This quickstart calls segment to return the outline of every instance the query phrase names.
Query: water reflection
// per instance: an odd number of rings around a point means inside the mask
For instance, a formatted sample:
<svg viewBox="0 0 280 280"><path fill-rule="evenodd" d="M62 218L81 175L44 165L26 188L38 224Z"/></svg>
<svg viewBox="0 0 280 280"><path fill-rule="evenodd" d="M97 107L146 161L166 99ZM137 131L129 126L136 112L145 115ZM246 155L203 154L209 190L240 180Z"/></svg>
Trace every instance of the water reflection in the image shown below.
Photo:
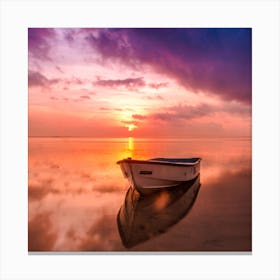
<svg viewBox="0 0 280 280"><path fill-rule="evenodd" d="M134 187L130 187L126 194L125 200L119 211L117 218L118 228L123 244L126 248L130 248L140 243L148 240L160 234L165 232L172 226L181 220L184 216L188 214L196 200L200 187L200 174L193 180L169 189L163 190L148 196L141 196Z"/></svg>
<svg viewBox="0 0 280 280"><path fill-rule="evenodd" d="M122 244L116 221L116 216L124 200L127 189L127 182L121 173L116 161L121 158L130 157L144 159L163 156L168 157L186 157L199 156L203 158L202 171L200 178L203 187L199 192L199 196L191 213L165 233L133 247L133 251L215 251L219 250L238 251L250 250L251 242L251 148L250 141L236 139L226 140L200 139L192 140L148 139L126 138L119 139L81 138L29 138L28 161L28 231L29 251L76 251L118 251L127 250ZM153 212L162 213L166 207L171 207L170 202L177 204L176 199L171 195L164 192L153 202ZM147 209L151 209L151 199L146 201ZM155 214L156 224L163 218ZM180 196L188 196L189 190ZM136 201L139 205L145 203L141 202ZM162 231L167 229L158 229Z"/></svg>
<svg viewBox="0 0 280 280"><path fill-rule="evenodd" d="M31 251L45 251L52 250L57 239L58 235L53 229L53 225L52 220L51 213L47 212L43 212L45 213L40 213L38 214L32 219L28 222L28 229L29 227L28 236L28 250Z"/></svg>
<svg viewBox="0 0 280 280"><path fill-rule="evenodd" d="M129 151L133 151L134 149L134 141L133 137L128 137L128 149Z"/></svg>

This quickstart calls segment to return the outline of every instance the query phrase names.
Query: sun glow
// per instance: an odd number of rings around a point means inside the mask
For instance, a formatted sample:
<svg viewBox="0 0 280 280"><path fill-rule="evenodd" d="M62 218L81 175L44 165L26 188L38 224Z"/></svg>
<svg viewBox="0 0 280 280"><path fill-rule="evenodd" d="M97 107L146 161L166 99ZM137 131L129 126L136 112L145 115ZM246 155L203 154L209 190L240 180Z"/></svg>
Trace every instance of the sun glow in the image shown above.
<svg viewBox="0 0 280 280"><path fill-rule="evenodd" d="M125 126L128 128L128 131L133 131L136 127L137 126L133 124L129 124Z"/></svg>

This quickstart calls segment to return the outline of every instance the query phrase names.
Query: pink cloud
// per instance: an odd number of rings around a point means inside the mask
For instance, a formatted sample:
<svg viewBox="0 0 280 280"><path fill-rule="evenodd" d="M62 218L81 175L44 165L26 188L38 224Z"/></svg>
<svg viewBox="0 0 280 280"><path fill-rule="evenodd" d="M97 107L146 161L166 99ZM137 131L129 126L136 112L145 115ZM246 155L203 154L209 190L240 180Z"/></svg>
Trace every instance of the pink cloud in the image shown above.
<svg viewBox="0 0 280 280"><path fill-rule="evenodd" d="M136 126L140 125L139 124L139 121L131 120L133 121L123 121L121 122L127 125L131 125L132 124Z"/></svg>
<svg viewBox="0 0 280 280"><path fill-rule="evenodd" d="M89 97L91 96L84 95L80 96L80 99L89 99L87 100L92 99Z"/></svg>
<svg viewBox="0 0 280 280"><path fill-rule="evenodd" d="M113 87L111 88L118 87L124 87L130 89L134 89L138 88L143 87L145 86L145 82L142 77L138 77L138 78L117 79L118 80L99 80L93 83L95 85L106 87Z"/></svg>
<svg viewBox="0 0 280 280"><path fill-rule="evenodd" d="M137 120L142 120L146 119L146 116L138 114L133 114L132 117Z"/></svg>
<svg viewBox="0 0 280 280"><path fill-rule="evenodd" d="M119 112L124 110L120 108L114 108L100 107L99 110L106 111L119 111Z"/></svg>
<svg viewBox="0 0 280 280"><path fill-rule="evenodd" d="M60 69L62 68L57 65L55 68L56 70L63 74L64 73L62 69Z"/></svg>
<svg viewBox="0 0 280 280"><path fill-rule="evenodd" d="M145 96L145 99L150 100L164 100L164 98L162 96L158 95L154 96Z"/></svg>
<svg viewBox="0 0 280 280"><path fill-rule="evenodd" d="M151 88L158 89L163 88L168 86L168 83L167 82L163 83L164 82L160 83L149 83L149 85Z"/></svg>

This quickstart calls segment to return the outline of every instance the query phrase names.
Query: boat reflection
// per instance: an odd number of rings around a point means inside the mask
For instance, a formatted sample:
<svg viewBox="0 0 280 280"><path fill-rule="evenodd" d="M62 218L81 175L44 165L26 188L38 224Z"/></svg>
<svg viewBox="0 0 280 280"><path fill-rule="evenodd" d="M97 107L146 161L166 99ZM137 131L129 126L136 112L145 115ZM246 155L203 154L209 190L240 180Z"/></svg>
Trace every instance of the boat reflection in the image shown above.
<svg viewBox="0 0 280 280"><path fill-rule="evenodd" d="M126 194L125 200L118 213L117 218L119 233L123 244L126 248L130 248L140 243L148 240L160 234L165 232L172 226L181 220L184 216L188 214L195 202L200 188L200 174L194 179L171 188L164 189L150 195L142 195L133 187L129 188Z"/></svg>

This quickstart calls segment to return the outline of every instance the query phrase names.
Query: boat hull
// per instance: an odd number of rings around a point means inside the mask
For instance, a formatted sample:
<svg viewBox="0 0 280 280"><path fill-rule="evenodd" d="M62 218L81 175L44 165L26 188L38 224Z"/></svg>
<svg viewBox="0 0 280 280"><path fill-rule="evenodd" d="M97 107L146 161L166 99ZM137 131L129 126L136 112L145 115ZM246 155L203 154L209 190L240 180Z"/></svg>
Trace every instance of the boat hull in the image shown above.
<svg viewBox="0 0 280 280"><path fill-rule="evenodd" d="M125 178L127 178L131 185L132 186L142 193L146 190L151 190L161 188L166 188L178 185L180 183L189 181L197 177L200 172L200 159L193 163L183 164L179 163L175 163L152 161L146 161L126 159L118 162Z"/></svg>

